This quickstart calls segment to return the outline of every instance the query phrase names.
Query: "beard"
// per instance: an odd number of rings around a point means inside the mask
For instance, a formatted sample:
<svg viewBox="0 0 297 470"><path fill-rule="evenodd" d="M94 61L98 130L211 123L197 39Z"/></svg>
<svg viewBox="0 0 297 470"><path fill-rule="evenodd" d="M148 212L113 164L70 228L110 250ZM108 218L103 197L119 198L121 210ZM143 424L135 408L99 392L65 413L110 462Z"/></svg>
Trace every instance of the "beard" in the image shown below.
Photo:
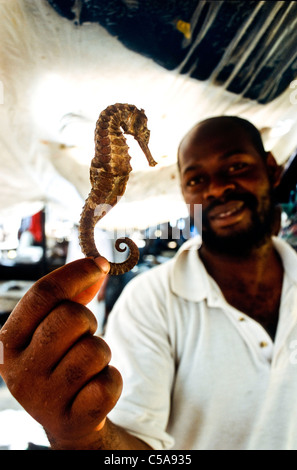
<svg viewBox="0 0 297 470"><path fill-rule="evenodd" d="M253 250L260 247L270 238L274 231L276 220L276 210L272 188L258 200L253 194L247 193L230 193L223 198L212 202L207 209L202 210L202 241L205 247L211 251L220 254L225 254L230 256L243 257L250 255ZM213 229L208 215L211 210L218 205L233 200L243 201L245 205L251 212L250 222L247 226L239 228L235 226L232 232L227 234L218 233Z"/></svg>

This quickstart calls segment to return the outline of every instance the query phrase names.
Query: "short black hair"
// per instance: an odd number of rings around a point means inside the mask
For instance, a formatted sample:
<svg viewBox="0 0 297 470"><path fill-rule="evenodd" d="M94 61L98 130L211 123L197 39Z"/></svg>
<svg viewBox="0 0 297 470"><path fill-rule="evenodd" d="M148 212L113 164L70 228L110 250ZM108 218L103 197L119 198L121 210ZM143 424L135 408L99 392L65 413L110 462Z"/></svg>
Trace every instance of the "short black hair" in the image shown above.
<svg viewBox="0 0 297 470"><path fill-rule="evenodd" d="M245 131L254 147L262 158L266 161L267 154L266 150L265 150L261 134L255 125L254 125L249 121L243 118L236 116L231 116L225 115L227 116L218 116L206 119L198 123L184 136L179 145L178 150L178 167L179 165L179 160L180 148L185 138L191 133L198 127L203 124L206 124L215 120L230 121L230 124L234 124L239 126Z"/></svg>
<svg viewBox="0 0 297 470"><path fill-rule="evenodd" d="M267 154L265 150L261 134L257 127L254 125L249 121L243 118L241 118L237 116L222 116L221 118L230 120L242 127L245 130L251 141L251 142L261 157L266 158Z"/></svg>

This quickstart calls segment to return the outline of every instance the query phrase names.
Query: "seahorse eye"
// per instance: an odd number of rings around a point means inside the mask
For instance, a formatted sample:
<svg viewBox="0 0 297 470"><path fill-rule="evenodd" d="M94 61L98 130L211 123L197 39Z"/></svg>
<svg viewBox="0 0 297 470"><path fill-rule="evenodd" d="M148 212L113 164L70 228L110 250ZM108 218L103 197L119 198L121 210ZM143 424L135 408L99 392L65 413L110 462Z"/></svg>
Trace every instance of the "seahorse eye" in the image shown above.
<svg viewBox="0 0 297 470"><path fill-rule="evenodd" d="M134 122L134 128L136 132L141 132L145 131L146 127L146 119L143 115L139 114L138 114L135 119Z"/></svg>

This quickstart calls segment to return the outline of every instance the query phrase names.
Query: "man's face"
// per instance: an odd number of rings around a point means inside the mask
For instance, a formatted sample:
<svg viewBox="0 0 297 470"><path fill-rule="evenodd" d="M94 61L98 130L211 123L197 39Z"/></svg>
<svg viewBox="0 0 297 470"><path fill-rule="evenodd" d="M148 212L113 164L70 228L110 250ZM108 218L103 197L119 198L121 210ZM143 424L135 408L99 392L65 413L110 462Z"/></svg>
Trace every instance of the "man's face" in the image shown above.
<svg viewBox="0 0 297 470"><path fill-rule="evenodd" d="M202 204L202 237L204 246L216 252L237 255L247 253L253 248L261 245L272 234L275 210L272 201L272 193L273 185L269 176L267 163L254 147L245 131L238 126L220 126L218 122L199 127L196 132L185 140L181 146L179 160L180 164L181 186L185 202L190 206L190 215L194 217L196 204Z"/></svg>

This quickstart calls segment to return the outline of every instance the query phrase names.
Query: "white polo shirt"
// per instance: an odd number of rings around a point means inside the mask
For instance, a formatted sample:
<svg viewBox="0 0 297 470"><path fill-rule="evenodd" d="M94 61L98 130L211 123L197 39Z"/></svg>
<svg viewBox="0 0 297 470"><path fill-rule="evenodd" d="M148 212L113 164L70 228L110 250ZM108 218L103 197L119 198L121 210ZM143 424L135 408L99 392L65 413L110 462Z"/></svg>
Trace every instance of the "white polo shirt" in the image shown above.
<svg viewBox="0 0 297 470"><path fill-rule="evenodd" d="M155 449L243 450L248 449L276 450L297 449L297 254L287 243L274 237L274 244L281 257L285 270L278 328L274 343L261 325L226 302L217 284L208 274L198 256L199 240L193 239L185 243L173 259L137 277L128 284L110 316L105 339L111 348L113 357L112 362L122 373L124 384L123 393L115 408L109 415L110 419L149 444Z"/></svg>

